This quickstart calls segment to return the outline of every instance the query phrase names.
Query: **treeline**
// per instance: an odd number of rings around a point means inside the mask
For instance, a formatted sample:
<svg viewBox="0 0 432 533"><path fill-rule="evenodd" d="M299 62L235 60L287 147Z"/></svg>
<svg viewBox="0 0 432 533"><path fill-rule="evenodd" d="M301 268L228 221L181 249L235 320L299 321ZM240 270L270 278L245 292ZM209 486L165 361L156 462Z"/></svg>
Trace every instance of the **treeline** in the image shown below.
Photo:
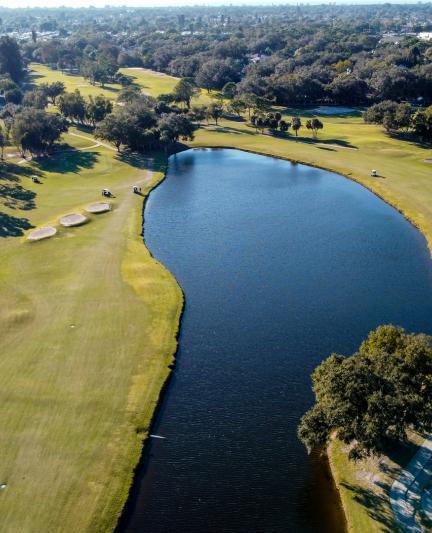
<svg viewBox="0 0 432 533"><path fill-rule="evenodd" d="M432 141L432 106L422 109L416 109L408 103L399 103L391 101L385 101L380 103L373 105L365 111L363 115L365 122L383 125L388 132L403 130L401 131L412 131L425 141Z"/></svg>
<svg viewBox="0 0 432 533"><path fill-rule="evenodd" d="M270 99L281 105L300 105L320 103L360 105L391 99L395 101L410 100L425 103L432 101L432 42L418 40L416 32L432 30L431 5L421 4L413 6L335 6L198 8L139 10L99 10L93 21L86 11L81 22L76 12L65 11L55 19L55 10L49 14L62 30L57 37L43 40L32 34L22 45L24 61L40 61L53 67L81 72L92 83L115 81L127 83L128 79L116 78L118 67L142 66L180 77L192 78L198 86L211 90L221 90L228 82L235 83L237 94L250 93Z"/></svg>
<svg viewBox="0 0 432 533"><path fill-rule="evenodd" d="M64 86L60 81L49 84L42 84L36 88L25 93L19 104L8 103L0 110L0 117L3 121L4 129L0 127L0 144L1 150L8 142L17 146L23 155L39 156L47 155L72 123L93 128L96 136L113 143L118 149L125 148L136 151L168 149L180 140L192 140L197 126L194 120L199 120L201 116L198 110L194 113L175 105L169 105L165 100L175 101L175 95L166 95L156 99L145 95L136 87L123 91L118 102L114 103L103 95L83 97L78 89L73 92L66 92ZM57 107L58 112L49 112L45 110L49 102ZM180 89L183 82L179 82Z"/></svg>

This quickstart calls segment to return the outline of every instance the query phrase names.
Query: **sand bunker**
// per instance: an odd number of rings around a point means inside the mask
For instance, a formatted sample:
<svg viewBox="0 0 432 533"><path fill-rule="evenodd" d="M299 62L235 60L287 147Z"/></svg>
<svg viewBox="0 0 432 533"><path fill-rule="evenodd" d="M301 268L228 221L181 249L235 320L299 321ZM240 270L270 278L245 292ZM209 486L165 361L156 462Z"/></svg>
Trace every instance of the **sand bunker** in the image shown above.
<svg viewBox="0 0 432 533"><path fill-rule="evenodd" d="M330 115L349 114L355 111L355 109L349 107L339 106L319 106L313 110L315 113L323 115Z"/></svg>
<svg viewBox="0 0 432 533"><path fill-rule="evenodd" d="M98 202L90 205L86 207L86 211L90 213L94 213L96 214L106 212L111 210L111 203L107 202Z"/></svg>
<svg viewBox="0 0 432 533"><path fill-rule="evenodd" d="M62 217L59 220L62 225L66 227L78 226L85 223L87 219L84 215L77 213L73 213Z"/></svg>
<svg viewBox="0 0 432 533"><path fill-rule="evenodd" d="M31 232L27 237L28 240L32 240L35 241L43 239L48 238L56 234L57 232L56 228L52 227L42 227Z"/></svg>

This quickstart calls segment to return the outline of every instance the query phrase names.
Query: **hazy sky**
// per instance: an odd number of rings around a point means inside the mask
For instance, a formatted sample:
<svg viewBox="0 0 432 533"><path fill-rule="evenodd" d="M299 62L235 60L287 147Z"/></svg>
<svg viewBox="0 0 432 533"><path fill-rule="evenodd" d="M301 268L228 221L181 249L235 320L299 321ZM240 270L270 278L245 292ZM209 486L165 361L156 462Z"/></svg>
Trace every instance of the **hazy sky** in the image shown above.
<svg viewBox="0 0 432 533"><path fill-rule="evenodd" d="M91 5L97 7L103 7L107 5L142 7L147 6L160 6L201 5L224 5L234 4L238 5L263 4L283 4L310 3L314 4L331 3L330 1L322 0L311 1L305 0L209 0L8 0L0 0L0 6L14 8L37 7L57 7L61 6L84 7ZM380 3L380 0L339 0L335 3L353 3L357 4ZM418 0L398 0L398 3L413 3Z"/></svg>

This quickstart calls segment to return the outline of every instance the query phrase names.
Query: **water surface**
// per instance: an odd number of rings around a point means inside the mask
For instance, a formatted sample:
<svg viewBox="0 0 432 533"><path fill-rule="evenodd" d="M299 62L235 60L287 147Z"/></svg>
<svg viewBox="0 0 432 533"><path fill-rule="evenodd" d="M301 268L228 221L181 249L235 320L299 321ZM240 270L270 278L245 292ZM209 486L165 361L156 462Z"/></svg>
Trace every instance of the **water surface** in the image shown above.
<svg viewBox="0 0 432 533"><path fill-rule="evenodd" d="M432 300L432 265L423 237L399 213L359 185L331 172L238 151L236 150L190 150L171 157L167 179L150 195L145 214L145 241L154 255L175 274L186 295L177 365L152 431L167 438L151 442L129 506L129 513L121 529L128 532L177 532L192 533L221 532L336 532L342 525L337 511L333 512L330 485L321 483L324 475L319 464L309 458L295 435L299 418L312 404L309 375L317 364L333 351L350 355L370 330L382 323L396 323L414 331L431 332Z"/></svg>

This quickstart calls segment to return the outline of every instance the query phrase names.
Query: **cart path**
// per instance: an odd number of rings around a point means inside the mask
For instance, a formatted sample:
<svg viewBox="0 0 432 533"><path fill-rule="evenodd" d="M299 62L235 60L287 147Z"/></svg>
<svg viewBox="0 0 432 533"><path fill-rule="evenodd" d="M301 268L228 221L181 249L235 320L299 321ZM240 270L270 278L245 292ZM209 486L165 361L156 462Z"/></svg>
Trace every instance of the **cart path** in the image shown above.
<svg viewBox="0 0 432 533"><path fill-rule="evenodd" d="M79 138L87 140L94 142L97 146L102 146L109 149L113 151L118 151L113 146L106 143L104 143L92 137L81 135L73 132L69 132L69 135Z"/></svg>
<svg viewBox="0 0 432 533"><path fill-rule="evenodd" d="M392 508L396 519L403 530L412 533L424 533L426 530L419 522L418 512L429 498L422 498L422 494L432 477L432 434L423 441L418 451L408 465L401 473L392 485L390 492L390 499Z"/></svg>

